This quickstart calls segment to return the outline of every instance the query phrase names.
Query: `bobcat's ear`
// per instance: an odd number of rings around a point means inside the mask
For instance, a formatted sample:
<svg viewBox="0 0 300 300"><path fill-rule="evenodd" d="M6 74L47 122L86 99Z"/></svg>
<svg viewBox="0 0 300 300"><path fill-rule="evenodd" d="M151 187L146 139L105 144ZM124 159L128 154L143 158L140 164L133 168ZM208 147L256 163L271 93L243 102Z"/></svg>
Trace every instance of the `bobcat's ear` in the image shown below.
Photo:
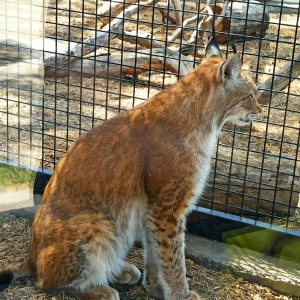
<svg viewBox="0 0 300 300"><path fill-rule="evenodd" d="M241 54L237 53L230 58L226 60L224 64L220 67L218 76L218 80L219 82L221 81L226 82L227 80L235 78L240 74L241 70L242 63L241 60L240 55Z"/></svg>
<svg viewBox="0 0 300 300"><path fill-rule="evenodd" d="M207 45L206 44L205 53L205 58L207 58L213 56L217 56L221 58L222 58L222 54L217 41L215 37L213 36L212 36L209 41Z"/></svg>

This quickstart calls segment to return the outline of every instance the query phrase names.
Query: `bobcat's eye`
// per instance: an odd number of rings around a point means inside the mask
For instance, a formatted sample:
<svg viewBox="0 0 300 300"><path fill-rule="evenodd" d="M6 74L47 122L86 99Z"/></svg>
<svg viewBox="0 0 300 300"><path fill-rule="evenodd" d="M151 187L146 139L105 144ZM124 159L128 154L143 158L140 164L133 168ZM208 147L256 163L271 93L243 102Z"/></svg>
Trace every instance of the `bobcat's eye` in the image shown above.
<svg viewBox="0 0 300 300"><path fill-rule="evenodd" d="M253 102L255 98L254 99L254 94L250 94L249 97Z"/></svg>

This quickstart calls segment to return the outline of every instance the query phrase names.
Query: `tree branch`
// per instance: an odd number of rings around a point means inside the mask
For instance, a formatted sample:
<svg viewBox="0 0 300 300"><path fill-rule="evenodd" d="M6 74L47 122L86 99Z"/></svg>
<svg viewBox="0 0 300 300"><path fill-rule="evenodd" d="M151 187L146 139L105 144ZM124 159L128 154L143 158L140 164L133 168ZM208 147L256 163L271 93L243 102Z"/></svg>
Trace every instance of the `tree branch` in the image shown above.
<svg viewBox="0 0 300 300"><path fill-rule="evenodd" d="M176 19L172 16L171 16L169 12L170 12L170 8L168 3L157 3L156 8L158 9L162 16L162 21L164 22L166 18L172 24L176 24Z"/></svg>
<svg viewBox="0 0 300 300"><path fill-rule="evenodd" d="M153 48L155 49L144 50L137 53L129 52L123 52L122 55L101 56L96 59L81 59L72 61L68 67L57 69L48 69L44 72L46 77L64 77L72 75L97 76L115 76L136 75L153 70L169 71L184 76L191 72L194 65L193 61L188 61L185 56L174 50L161 48Z"/></svg>
<svg viewBox="0 0 300 300"><path fill-rule="evenodd" d="M121 35L117 36L117 38L121 39L121 40L129 42L133 44L138 44L148 49L153 48L165 48L165 45L161 42L160 42L153 36L149 33L148 32L139 30L138 32L136 31L126 31Z"/></svg>
<svg viewBox="0 0 300 300"><path fill-rule="evenodd" d="M190 18L185 20L182 25L182 27L176 29L172 36L168 39L167 45L169 46L172 42L174 42L177 37L181 34L182 30L184 30L186 26L195 21L199 18L201 19L203 17L201 13Z"/></svg>
<svg viewBox="0 0 300 300"><path fill-rule="evenodd" d="M182 8L180 0L172 0L174 7L175 11L175 15L176 25L181 26L182 24Z"/></svg>
<svg viewBox="0 0 300 300"><path fill-rule="evenodd" d="M283 67L279 69L276 73L267 80L259 85L257 94L258 102L262 104L268 104L272 98L273 98L277 95L279 91L281 91L285 88L296 78L300 76L300 53L295 56L293 61L289 61L285 63Z"/></svg>
<svg viewBox="0 0 300 300"><path fill-rule="evenodd" d="M75 49L75 56L82 56L94 51L98 48L103 46L107 46L110 39L113 39L124 31L124 20L128 19L134 14L149 7L150 6L155 4L158 0L149 0L146 2L139 2L138 4L134 4L130 6L119 14L113 21L105 26L99 31L96 32L96 36L90 37L84 40L82 44L78 44Z"/></svg>
<svg viewBox="0 0 300 300"><path fill-rule="evenodd" d="M212 23L211 26L207 28L208 31L212 31L212 24L217 31L217 26L222 22L226 14L227 9L231 2L229 1L225 1L224 5L221 12L218 17L216 21L215 19L214 26ZM205 32L203 36L204 36L204 40L207 44L208 41L210 32Z"/></svg>

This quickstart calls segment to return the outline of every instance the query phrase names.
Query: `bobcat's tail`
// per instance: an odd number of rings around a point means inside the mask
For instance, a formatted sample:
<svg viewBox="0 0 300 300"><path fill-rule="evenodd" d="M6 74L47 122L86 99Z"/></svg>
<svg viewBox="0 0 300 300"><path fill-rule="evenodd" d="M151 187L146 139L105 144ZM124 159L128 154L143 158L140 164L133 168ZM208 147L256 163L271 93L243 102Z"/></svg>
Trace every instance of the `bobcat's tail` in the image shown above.
<svg viewBox="0 0 300 300"><path fill-rule="evenodd" d="M32 266L30 265L29 258L22 263L8 266L3 268L0 272L0 292L7 288L12 282L15 278L29 277L33 276Z"/></svg>

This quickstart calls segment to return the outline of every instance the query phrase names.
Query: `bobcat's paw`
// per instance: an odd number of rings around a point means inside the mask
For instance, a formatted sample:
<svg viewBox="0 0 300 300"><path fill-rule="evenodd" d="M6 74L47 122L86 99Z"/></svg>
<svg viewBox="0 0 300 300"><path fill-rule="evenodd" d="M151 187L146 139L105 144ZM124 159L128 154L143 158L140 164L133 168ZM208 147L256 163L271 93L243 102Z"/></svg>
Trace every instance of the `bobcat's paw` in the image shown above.
<svg viewBox="0 0 300 300"><path fill-rule="evenodd" d="M160 284L156 285L149 283L145 282L144 281L143 286L149 295L157 299L162 299L164 298L163 291Z"/></svg>
<svg viewBox="0 0 300 300"><path fill-rule="evenodd" d="M121 284L127 284L131 285L135 284L139 281L141 277L141 273L140 271L135 265L127 263L123 270L122 271L121 275L118 275L120 276L116 278L116 282L117 282Z"/></svg>
<svg viewBox="0 0 300 300"><path fill-rule="evenodd" d="M190 291L190 295L185 299L188 300L201 300L200 296L195 292L194 291Z"/></svg>

